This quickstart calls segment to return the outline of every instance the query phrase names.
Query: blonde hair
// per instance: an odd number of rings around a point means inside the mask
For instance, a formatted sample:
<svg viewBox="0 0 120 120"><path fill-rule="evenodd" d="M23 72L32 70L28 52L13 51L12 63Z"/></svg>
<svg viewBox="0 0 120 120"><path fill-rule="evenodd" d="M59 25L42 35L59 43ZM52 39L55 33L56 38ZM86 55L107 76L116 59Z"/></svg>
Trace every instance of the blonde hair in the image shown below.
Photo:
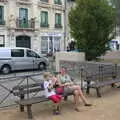
<svg viewBox="0 0 120 120"><path fill-rule="evenodd" d="M49 76L50 78L50 72L44 72L44 75L43 75L46 80Z"/></svg>

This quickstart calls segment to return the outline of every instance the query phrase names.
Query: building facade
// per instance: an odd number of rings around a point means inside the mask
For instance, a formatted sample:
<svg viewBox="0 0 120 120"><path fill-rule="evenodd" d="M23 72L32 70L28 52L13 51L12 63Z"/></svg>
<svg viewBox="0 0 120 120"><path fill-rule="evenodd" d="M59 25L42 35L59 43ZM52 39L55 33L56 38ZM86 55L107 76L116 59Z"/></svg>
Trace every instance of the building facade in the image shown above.
<svg viewBox="0 0 120 120"><path fill-rule="evenodd" d="M65 23L66 27L64 28L66 28L65 32L66 30L66 45L69 45L67 44L73 40L70 34L69 20L68 17L69 12L72 7L75 6L75 0L67 0L66 5L66 23L65 21L66 25Z"/></svg>
<svg viewBox="0 0 120 120"><path fill-rule="evenodd" d="M64 0L0 0L0 47L26 47L35 50L40 53L46 53L64 50L64 13L65 9L64 4Z"/></svg>

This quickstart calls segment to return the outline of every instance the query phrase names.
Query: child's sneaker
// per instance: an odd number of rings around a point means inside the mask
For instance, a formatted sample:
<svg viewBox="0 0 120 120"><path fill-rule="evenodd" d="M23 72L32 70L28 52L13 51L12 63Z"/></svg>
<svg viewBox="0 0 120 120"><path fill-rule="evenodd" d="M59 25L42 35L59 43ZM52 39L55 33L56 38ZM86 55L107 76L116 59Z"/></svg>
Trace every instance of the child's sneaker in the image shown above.
<svg viewBox="0 0 120 120"><path fill-rule="evenodd" d="M57 110L54 109L53 111L53 115L59 115L61 113L59 112L61 111Z"/></svg>

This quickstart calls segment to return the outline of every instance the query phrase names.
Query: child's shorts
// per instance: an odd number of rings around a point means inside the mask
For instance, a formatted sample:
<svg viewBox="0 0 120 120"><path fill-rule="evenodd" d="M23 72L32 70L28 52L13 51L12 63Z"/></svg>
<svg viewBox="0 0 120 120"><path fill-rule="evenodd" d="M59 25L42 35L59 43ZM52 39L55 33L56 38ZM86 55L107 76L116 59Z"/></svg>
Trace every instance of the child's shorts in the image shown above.
<svg viewBox="0 0 120 120"><path fill-rule="evenodd" d="M51 100L55 103L59 103L61 100L61 96L57 95L51 95L53 96L50 96L47 98Z"/></svg>

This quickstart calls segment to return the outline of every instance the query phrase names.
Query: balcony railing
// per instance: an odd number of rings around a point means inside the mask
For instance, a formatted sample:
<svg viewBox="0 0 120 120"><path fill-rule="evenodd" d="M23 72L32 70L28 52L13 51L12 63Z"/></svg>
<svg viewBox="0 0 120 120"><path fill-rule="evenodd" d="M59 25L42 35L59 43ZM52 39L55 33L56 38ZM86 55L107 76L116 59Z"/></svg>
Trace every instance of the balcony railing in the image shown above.
<svg viewBox="0 0 120 120"><path fill-rule="evenodd" d="M0 25L5 25L5 20L0 20Z"/></svg>
<svg viewBox="0 0 120 120"><path fill-rule="evenodd" d="M60 24L55 24L55 28L62 28L62 25Z"/></svg>
<svg viewBox="0 0 120 120"><path fill-rule="evenodd" d="M21 19L23 20L17 19L16 22L16 27L19 28L33 28L31 29L35 28L35 20L34 19L28 20Z"/></svg>
<svg viewBox="0 0 120 120"><path fill-rule="evenodd" d="M40 26L40 27L44 27L48 28L49 26L49 24L45 24L41 23Z"/></svg>

